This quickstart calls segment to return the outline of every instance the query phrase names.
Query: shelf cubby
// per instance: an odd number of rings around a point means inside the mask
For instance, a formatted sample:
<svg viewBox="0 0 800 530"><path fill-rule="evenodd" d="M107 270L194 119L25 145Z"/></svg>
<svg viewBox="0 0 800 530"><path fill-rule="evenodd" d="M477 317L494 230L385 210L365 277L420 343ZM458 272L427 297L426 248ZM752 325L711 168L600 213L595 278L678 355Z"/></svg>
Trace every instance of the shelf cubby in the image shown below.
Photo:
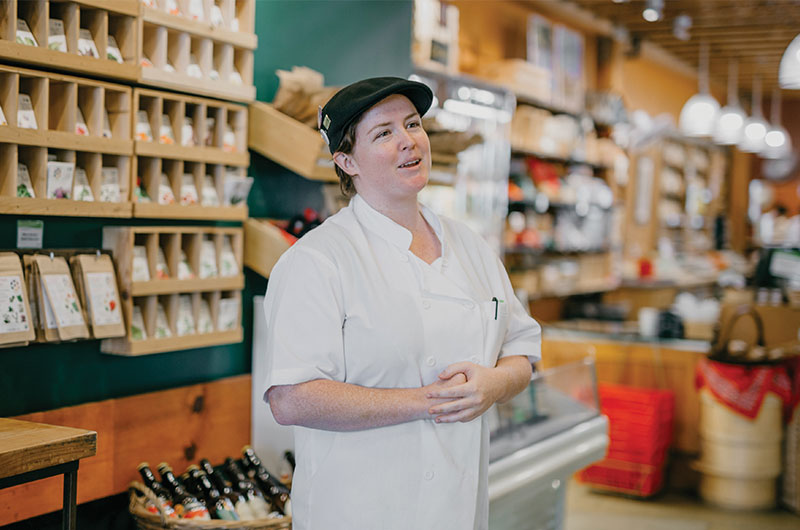
<svg viewBox="0 0 800 530"><path fill-rule="evenodd" d="M122 355L140 355L238 342L242 341L241 316L241 290L245 284L242 272L243 254L243 230L239 228L193 227L105 227L103 234L103 247L112 251L117 264L123 312L129 325L127 337L104 340L101 344L101 352ZM181 249L185 252L189 263L195 274L200 266L200 247L203 240L208 238L215 242L216 258L219 263L222 250L222 240L228 237L239 269L236 275L227 277L217 276L207 278L177 279L177 272ZM182 294L190 297L192 316L196 324L203 299L208 303L214 328L211 332L177 336L176 323ZM136 244L146 247L150 281L133 281L133 248ZM234 304L238 309L234 327L230 329L218 329L220 304ZM130 327L134 306L141 308L147 338L136 340L131 336ZM172 337L155 338L157 306L159 302L164 308ZM159 248L163 249L169 271L168 278L157 278L156 273L156 254Z"/></svg>
<svg viewBox="0 0 800 530"><path fill-rule="evenodd" d="M11 62L128 81L135 81L139 74L136 26L140 3L136 0L116 0L112 2L99 0L76 0L66 1L44 0L0 0L0 59ZM50 19L62 20L67 50L63 51L49 48L50 28ZM98 57L78 54L79 33L81 29L89 30L98 52ZM16 42L16 18L24 19L37 42L37 47ZM108 58L107 47L109 35L114 37L120 49L123 62Z"/></svg>

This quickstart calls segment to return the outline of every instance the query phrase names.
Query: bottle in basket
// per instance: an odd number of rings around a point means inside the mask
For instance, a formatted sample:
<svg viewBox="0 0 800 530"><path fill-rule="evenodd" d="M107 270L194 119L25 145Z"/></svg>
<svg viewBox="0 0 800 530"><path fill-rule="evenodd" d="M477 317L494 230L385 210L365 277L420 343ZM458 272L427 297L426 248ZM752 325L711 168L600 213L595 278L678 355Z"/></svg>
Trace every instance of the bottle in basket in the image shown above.
<svg viewBox="0 0 800 530"><path fill-rule="evenodd" d="M268 472L252 448L248 445L242 449L242 461L248 474L252 473L253 478L264 493L271 501L274 508L284 515L291 515L291 502L289 498L289 492L288 488Z"/></svg>
<svg viewBox="0 0 800 530"><path fill-rule="evenodd" d="M207 506L213 518L223 520L231 520L236 521L241 519L236 512L234 505L228 497L222 496L218 489L213 485L204 471L200 470L198 466L193 465L188 468L188 473L191 480L195 486L196 492L204 498Z"/></svg>
<svg viewBox="0 0 800 530"><path fill-rule="evenodd" d="M187 492L174 475L170 466L166 463L162 463L157 467L162 479L162 484L171 494L173 501L173 507L180 517L186 519L197 519L210 520L210 515L207 508L194 496Z"/></svg>
<svg viewBox="0 0 800 530"><path fill-rule="evenodd" d="M144 483L155 495L159 501L161 512L168 518L177 518L178 516L173 508L170 495L166 489L158 482L147 462L142 462L138 467L139 472L142 477ZM145 506L148 511L154 514L158 514L159 510L152 502L148 500Z"/></svg>
<svg viewBox="0 0 800 530"><path fill-rule="evenodd" d="M271 508L261 492L252 481L247 478L238 465L232 458L229 457L225 460L223 468L230 479L234 490L246 497L249 506L256 518L268 518L271 511Z"/></svg>
<svg viewBox="0 0 800 530"><path fill-rule="evenodd" d="M252 512L245 496L233 490L231 486L222 476L221 473L218 473L207 459L201 459L200 464L202 469L223 497L227 497L233 504L236 512L241 520L252 520L257 518Z"/></svg>

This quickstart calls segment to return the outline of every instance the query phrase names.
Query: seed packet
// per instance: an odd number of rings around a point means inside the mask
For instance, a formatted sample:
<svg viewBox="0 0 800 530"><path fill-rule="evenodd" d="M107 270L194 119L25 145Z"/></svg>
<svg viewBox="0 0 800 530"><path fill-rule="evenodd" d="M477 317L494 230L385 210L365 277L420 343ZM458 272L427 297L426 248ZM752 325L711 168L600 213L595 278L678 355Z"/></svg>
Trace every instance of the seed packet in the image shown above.
<svg viewBox="0 0 800 530"><path fill-rule="evenodd" d="M120 307L120 298L118 290L114 266L110 256L106 254L79 254L70 259L79 294L86 310L92 337L98 338L125 336L125 328Z"/></svg>
<svg viewBox="0 0 800 530"><path fill-rule="evenodd" d="M51 199L70 199L73 185L74 172L75 166L73 162L66 162L52 161L47 163L47 175L46 198Z"/></svg>
<svg viewBox="0 0 800 530"><path fill-rule="evenodd" d="M180 15L182 14L179 6L177 0L166 0L165 5L166 5L166 9L169 14L176 15Z"/></svg>
<svg viewBox="0 0 800 530"><path fill-rule="evenodd" d="M156 4L156 0L141 0L142 4L146 7L153 8L157 7Z"/></svg>
<svg viewBox="0 0 800 530"><path fill-rule="evenodd" d="M84 116L79 106L76 110L76 115L75 134L87 136L91 133L90 132L85 120Z"/></svg>
<svg viewBox="0 0 800 530"><path fill-rule="evenodd" d="M102 136L105 138L112 138L112 132L110 124L109 115L107 109L103 109L103 123Z"/></svg>
<svg viewBox="0 0 800 530"><path fill-rule="evenodd" d="M194 54L190 54L190 63L187 67L186 74L192 77L199 78L203 78L203 73L198 61Z"/></svg>
<svg viewBox="0 0 800 530"><path fill-rule="evenodd" d="M163 70L169 73L175 73L176 71L175 67L170 63L168 62L166 62L163 67Z"/></svg>
<svg viewBox="0 0 800 530"><path fill-rule="evenodd" d="M198 195L193 175L189 173L184 173L182 177L180 193L180 205L192 205L198 203Z"/></svg>
<svg viewBox="0 0 800 530"><path fill-rule="evenodd" d="M155 271L157 279L165 279L169 278L169 270L165 255L163 248L159 246L157 249L156 262L156 267Z"/></svg>
<svg viewBox="0 0 800 530"><path fill-rule="evenodd" d="M231 176L226 176L224 185L225 201L224 199L225 204L233 206L241 204L246 204L248 195L253 183L253 177Z"/></svg>
<svg viewBox="0 0 800 530"><path fill-rule="evenodd" d="M217 28L224 26L224 19L221 7L215 4L211 6L210 15L210 22L212 27Z"/></svg>
<svg viewBox="0 0 800 530"><path fill-rule="evenodd" d="M137 118L135 139L142 141L153 141L153 136L152 131L147 113L144 109L137 112Z"/></svg>
<svg viewBox="0 0 800 530"><path fill-rule="evenodd" d="M144 319L140 305L134 305L132 314L130 330L130 335L132 340L143 340L147 339L147 334L144 323Z"/></svg>
<svg viewBox="0 0 800 530"><path fill-rule="evenodd" d="M132 281L136 282L141 281L150 281L151 277L150 278L149 266L146 247L143 245L136 245L133 247L132 268Z"/></svg>
<svg viewBox="0 0 800 530"><path fill-rule="evenodd" d="M100 202L108 202L117 203L122 202L121 190L119 178L119 170L115 167L103 167L101 170Z"/></svg>
<svg viewBox="0 0 800 530"><path fill-rule="evenodd" d="M185 279L194 279L195 277L184 250L182 248L180 254L180 258L178 263L177 272L177 278L182 280Z"/></svg>
<svg viewBox="0 0 800 530"><path fill-rule="evenodd" d="M0 106L0 126L8 124L5 114L2 108L2 106Z"/></svg>
<svg viewBox="0 0 800 530"><path fill-rule="evenodd" d="M76 167L74 175L73 193L72 194L73 200L87 202L94 202L94 196L90 185L88 181L87 175L84 169Z"/></svg>
<svg viewBox="0 0 800 530"><path fill-rule="evenodd" d="M118 63L122 64L124 61L121 52L115 39L113 35L108 35L107 40L107 46L106 55L107 59L116 61Z"/></svg>
<svg viewBox="0 0 800 530"><path fill-rule="evenodd" d="M237 152L236 137L232 128L229 124L225 124L225 128L223 136L223 151L228 152Z"/></svg>
<svg viewBox="0 0 800 530"><path fill-rule="evenodd" d="M210 307L206 299L201 299L198 307L197 330L198 333L210 333L214 331L213 320L211 314Z"/></svg>
<svg viewBox="0 0 800 530"><path fill-rule="evenodd" d="M20 44L37 47L38 43L36 40L27 23L24 19L19 18L17 19L16 42Z"/></svg>
<svg viewBox="0 0 800 530"><path fill-rule="evenodd" d="M173 129L168 115L164 114L161 117L161 122L159 134L159 142L163 144L171 145L175 143L175 138Z"/></svg>
<svg viewBox="0 0 800 530"><path fill-rule="evenodd" d="M229 74L228 78L228 82L237 85L243 85L244 83L243 79L239 71L234 67Z"/></svg>
<svg viewBox="0 0 800 530"><path fill-rule="evenodd" d="M165 310L162 304L158 302L156 309L155 338L168 338L172 336Z"/></svg>
<svg viewBox="0 0 800 530"><path fill-rule="evenodd" d="M215 118L211 116L207 116L206 121L206 129L204 138L202 144L206 146L213 146L215 134L214 135L215 125Z"/></svg>
<svg viewBox="0 0 800 530"><path fill-rule="evenodd" d="M63 20L50 18L49 23L48 48L52 50L63 52L68 52L67 43L65 34Z"/></svg>
<svg viewBox="0 0 800 530"><path fill-rule="evenodd" d="M191 295L180 295L179 298L178 309L178 313L176 321L176 336L183 336L196 333L195 323L193 313Z"/></svg>
<svg viewBox="0 0 800 530"><path fill-rule="evenodd" d="M194 127L192 118L188 116L184 116L183 123L181 131L181 146L194 146L197 144L194 133Z"/></svg>
<svg viewBox="0 0 800 530"><path fill-rule="evenodd" d="M150 203L151 199L148 194L145 188L142 184L141 177L137 177L137 182L136 186L134 190L134 195L136 202L143 203Z"/></svg>
<svg viewBox="0 0 800 530"><path fill-rule="evenodd" d="M236 32L240 31L239 30L240 24L238 17L235 17L231 22L231 31Z"/></svg>
<svg viewBox="0 0 800 530"><path fill-rule="evenodd" d="M203 4L203 0L189 0L188 11L189 18L199 21L204 21L205 19Z"/></svg>
<svg viewBox="0 0 800 530"><path fill-rule="evenodd" d="M216 68L212 68L209 72L209 79L216 81L219 81L221 78L219 72Z"/></svg>
<svg viewBox="0 0 800 530"><path fill-rule="evenodd" d="M95 58L101 58L90 31L85 28L81 28L79 32L78 43L78 55L85 56L89 56Z"/></svg>
<svg viewBox="0 0 800 530"><path fill-rule="evenodd" d="M18 96L18 110L17 125L19 128L34 129L38 129L38 125L33 107L31 98L28 94L20 93Z"/></svg>
<svg viewBox="0 0 800 530"><path fill-rule="evenodd" d="M204 279L218 276L218 271L216 257L216 246L213 240L203 239L200 251L200 263L199 278Z"/></svg>
<svg viewBox="0 0 800 530"><path fill-rule="evenodd" d="M175 197L169 180L166 174L162 172L161 176L158 191L158 204L165 205L175 204Z"/></svg>
<svg viewBox="0 0 800 530"><path fill-rule="evenodd" d="M143 54L140 61L140 65L143 67L150 68L154 67L153 63L152 62L147 56Z"/></svg>
<svg viewBox="0 0 800 530"><path fill-rule="evenodd" d="M17 180L16 197L26 197L31 198L35 197L34 189L32 184L27 166L23 163L19 163L18 166Z"/></svg>
<svg viewBox="0 0 800 530"><path fill-rule="evenodd" d="M219 300L219 306L217 322L217 330L222 331L233 330L239 328L239 314L240 304L238 298L223 298Z"/></svg>
<svg viewBox="0 0 800 530"><path fill-rule="evenodd" d="M79 338L89 338L89 332L84 315L82 306L73 282L71 272L67 261L62 257L51 257L39 254L33 257L35 267L41 280L44 295L49 303L55 320L58 340L69 340ZM48 339L53 340L52 333Z"/></svg>
<svg viewBox="0 0 800 530"><path fill-rule="evenodd" d="M220 266L220 276L227 277L239 275L239 268L237 260L232 247L230 236L224 236L219 262Z"/></svg>
<svg viewBox="0 0 800 530"><path fill-rule="evenodd" d="M18 255L9 252L0 254L0 299L3 303L0 307L0 343L7 345L27 342L35 339L34 318L30 304L21 262Z"/></svg>
<svg viewBox="0 0 800 530"><path fill-rule="evenodd" d="M212 176L207 174L204 178L204 182L201 194L201 204L204 206L219 206L219 196Z"/></svg>

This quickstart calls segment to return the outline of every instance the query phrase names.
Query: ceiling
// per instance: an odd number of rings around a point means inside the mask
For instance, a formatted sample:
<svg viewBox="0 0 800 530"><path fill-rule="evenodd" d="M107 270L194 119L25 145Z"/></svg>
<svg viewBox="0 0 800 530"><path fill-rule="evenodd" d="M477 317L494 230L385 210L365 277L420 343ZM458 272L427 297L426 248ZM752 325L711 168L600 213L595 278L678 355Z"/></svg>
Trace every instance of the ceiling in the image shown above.
<svg viewBox="0 0 800 530"><path fill-rule="evenodd" d="M778 68L783 53L787 46L800 31L800 0L664 0L663 17L657 22L647 22L642 15L646 0L631 0L619 3L609 0L570 0L569 2L614 25L626 28L632 38L644 39L657 45L692 67L697 68L700 43L705 42L709 47L709 71L712 82L726 86L730 60L738 61L738 81L740 92L751 93L753 76L760 77L765 95L778 85ZM690 40L680 40L673 35L673 24L677 16L685 13L691 17Z"/></svg>

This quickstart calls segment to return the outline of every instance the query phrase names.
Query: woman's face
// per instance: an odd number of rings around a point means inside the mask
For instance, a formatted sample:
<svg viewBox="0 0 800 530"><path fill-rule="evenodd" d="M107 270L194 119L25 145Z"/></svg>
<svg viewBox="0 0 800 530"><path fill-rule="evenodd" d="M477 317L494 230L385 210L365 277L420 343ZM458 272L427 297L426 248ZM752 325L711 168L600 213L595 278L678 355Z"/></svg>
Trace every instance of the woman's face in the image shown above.
<svg viewBox="0 0 800 530"><path fill-rule="evenodd" d="M357 191L364 196L389 200L403 200L416 195L427 183L431 164L429 140L421 125L421 118L410 100L402 95L395 94L386 98L365 112L356 128L356 139L354 148L347 161L350 168L342 168L355 177L354 181Z"/></svg>

